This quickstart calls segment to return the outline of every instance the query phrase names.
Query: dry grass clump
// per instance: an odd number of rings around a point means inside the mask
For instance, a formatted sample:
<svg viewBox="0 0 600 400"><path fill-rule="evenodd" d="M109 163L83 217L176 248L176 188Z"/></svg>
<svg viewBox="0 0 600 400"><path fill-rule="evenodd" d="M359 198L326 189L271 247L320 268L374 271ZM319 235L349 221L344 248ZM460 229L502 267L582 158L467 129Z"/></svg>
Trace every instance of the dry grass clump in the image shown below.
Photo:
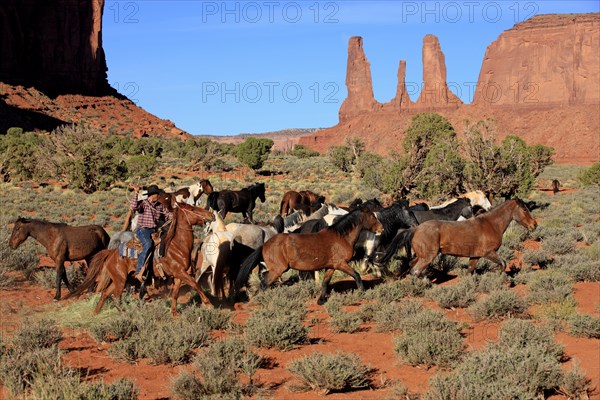
<svg viewBox="0 0 600 400"><path fill-rule="evenodd" d="M326 394L335 391L364 389L370 387L372 369L364 365L360 359L356 354L339 352L335 354L331 354L315 352L309 355L291 361L286 368L300 380L302 385L294 389L303 390L311 389Z"/></svg>

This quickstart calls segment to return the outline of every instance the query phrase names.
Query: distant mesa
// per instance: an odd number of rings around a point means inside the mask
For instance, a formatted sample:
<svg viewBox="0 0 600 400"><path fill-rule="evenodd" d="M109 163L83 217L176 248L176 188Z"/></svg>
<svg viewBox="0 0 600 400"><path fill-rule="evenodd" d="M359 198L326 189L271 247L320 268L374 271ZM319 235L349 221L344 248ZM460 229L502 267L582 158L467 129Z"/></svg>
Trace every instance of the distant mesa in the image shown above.
<svg viewBox="0 0 600 400"><path fill-rule="evenodd" d="M465 120L474 121L490 117L496 119L501 135L516 134L531 144L538 143L555 147L557 162L580 162L587 163L600 160L600 52L600 13L585 14L556 14L535 16L502 33L486 50L472 104L464 104L448 86L445 59L438 37L427 34L422 41L423 77L421 94L414 103L409 97L405 81L407 64L404 59L399 62L396 96L388 103L382 104L376 101L373 95L370 65L365 55L361 36L349 38L346 83L349 94L340 108L338 125L301 138L299 142L323 153L331 146L342 144L346 136L358 136L364 140L368 150L386 154L392 149L399 150L407 127L415 113L429 111L441 113L460 131Z"/></svg>

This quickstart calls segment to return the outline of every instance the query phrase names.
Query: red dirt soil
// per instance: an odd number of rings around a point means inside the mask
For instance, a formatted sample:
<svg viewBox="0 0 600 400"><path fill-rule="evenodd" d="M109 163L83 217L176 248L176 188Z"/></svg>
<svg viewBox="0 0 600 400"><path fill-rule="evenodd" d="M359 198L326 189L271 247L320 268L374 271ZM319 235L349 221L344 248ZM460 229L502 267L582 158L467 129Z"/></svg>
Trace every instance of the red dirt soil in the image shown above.
<svg viewBox="0 0 600 400"><path fill-rule="evenodd" d="M429 379L438 371L437 367L429 369L401 364L394 353L392 334L376 332L373 323L364 324L361 331L353 334L331 332L328 326L328 315L325 309L314 301L309 306L309 313L305 321L319 321L309 323L311 343L285 352L269 349L258 349L259 354L270 358L273 368L259 370L254 378L262 387L261 395L272 398L296 400L322 398L335 399L382 399L392 394L394 382L400 381L413 393L423 393L427 390ZM146 359L132 365L114 360L108 354L109 344L98 343L86 332L76 329L63 329L64 338L59 346L65 351L63 358L67 365L83 369L88 373L88 380L93 381L102 378L109 383L121 377L131 378L140 389L140 399L162 399L171 397L169 386L171 378L177 376L181 370L188 370L192 368L190 364L181 366L151 365ZM344 351L358 354L364 363L377 369L371 389L346 393L332 393L326 396L315 392L291 392L288 385L300 383L285 369L289 361L315 351L330 352ZM0 291L0 332L8 338L18 328L23 318L54 309L52 299L54 291L20 280L13 288ZM577 359L582 369L591 380L593 386L600 389L600 339L574 338L565 333L557 333L556 340L564 345L567 356ZM496 340L499 322L474 322L464 309L445 310L446 315L453 320L468 323L470 327L463 330L468 351L482 348L489 341ZM600 283L576 283L575 295L578 305L578 312L599 316L600 294ZM244 322L253 307L242 303L235 306L234 322ZM445 285L456 284L460 277L443 283ZM435 302L425 301L428 307L439 308ZM566 369L572 369L572 360L562 365ZM600 398L597 391L589 398ZM522 296L526 290L517 290ZM565 397L552 396L553 400Z"/></svg>

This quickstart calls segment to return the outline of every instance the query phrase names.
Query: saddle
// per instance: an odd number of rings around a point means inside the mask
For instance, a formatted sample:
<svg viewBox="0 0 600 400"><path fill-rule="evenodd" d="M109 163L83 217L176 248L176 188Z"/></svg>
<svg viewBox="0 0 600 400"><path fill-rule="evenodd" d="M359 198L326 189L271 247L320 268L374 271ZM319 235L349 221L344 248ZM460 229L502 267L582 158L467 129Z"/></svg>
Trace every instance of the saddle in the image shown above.
<svg viewBox="0 0 600 400"><path fill-rule="evenodd" d="M142 275L144 275L147 267L151 259L153 260L153 269L154 275L163 279L167 276L164 271L164 267L161 261L163 254L161 254L161 232L159 231L151 235L154 243L154 251L152 257L148 257L141 270ZM137 259L143 248L142 244L137 237L133 237L132 239L124 243L119 246L119 257L124 258Z"/></svg>

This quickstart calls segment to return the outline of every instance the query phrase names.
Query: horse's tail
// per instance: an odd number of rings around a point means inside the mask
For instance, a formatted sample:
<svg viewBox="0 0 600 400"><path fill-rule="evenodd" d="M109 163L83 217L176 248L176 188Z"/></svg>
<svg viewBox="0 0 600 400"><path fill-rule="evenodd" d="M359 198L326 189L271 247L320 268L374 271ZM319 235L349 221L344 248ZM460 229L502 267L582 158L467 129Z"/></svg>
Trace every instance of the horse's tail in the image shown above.
<svg viewBox="0 0 600 400"><path fill-rule="evenodd" d="M72 292L68 293L65 297L65 299L75 296L79 296L85 291L89 289L96 281L98 276L103 269L106 260L115 250L110 250L106 249L99 252L95 255L91 259L87 274L83 282Z"/></svg>
<svg viewBox="0 0 600 400"><path fill-rule="evenodd" d="M207 203L207 207L211 208L216 211L219 211L218 202L217 203L218 196L218 192L213 192L208 195Z"/></svg>
<svg viewBox="0 0 600 400"><path fill-rule="evenodd" d="M412 229L404 229L399 231L387 247L383 255L378 259L379 263L384 264L388 263L392 257L397 251L399 247L403 246L407 248L407 252L410 247L406 247L408 243L409 246L414 235L415 229L411 228ZM410 253L406 255L410 258Z"/></svg>
<svg viewBox="0 0 600 400"><path fill-rule="evenodd" d="M102 241L103 249L105 249L107 248L109 244L111 239L109 234L101 227L100 228L100 233L102 237Z"/></svg>
<svg viewBox="0 0 600 400"><path fill-rule="evenodd" d="M260 246L245 259L241 266L235 282L234 289L234 295L236 297L242 287L247 283L249 276L251 272L258 263L263 260L263 253L262 255L263 246Z"/></svg>

